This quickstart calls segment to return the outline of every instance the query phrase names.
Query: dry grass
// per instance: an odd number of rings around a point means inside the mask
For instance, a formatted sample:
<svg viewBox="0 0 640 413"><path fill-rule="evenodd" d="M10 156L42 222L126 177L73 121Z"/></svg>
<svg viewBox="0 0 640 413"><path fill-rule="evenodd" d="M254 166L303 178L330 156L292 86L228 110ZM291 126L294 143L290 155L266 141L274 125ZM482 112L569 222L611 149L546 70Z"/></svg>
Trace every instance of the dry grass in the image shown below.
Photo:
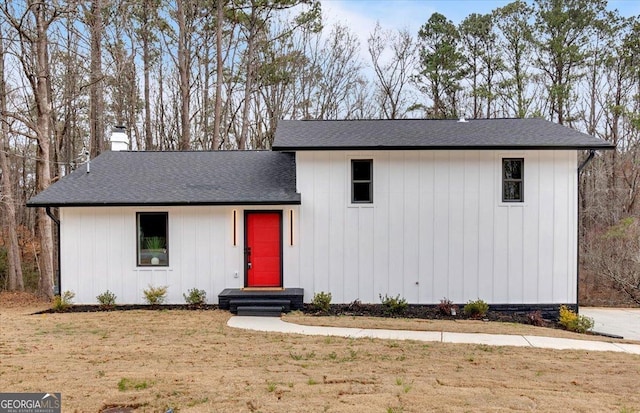
<svg viewBox="0 0 640 413"><path fill-rule="evenodd" d="M137 411L160 412L170 407L181 412L349 412L498 411L583 411L640 412L640 395L636 380L640 374L640 356L619 353L543 350L539 349L390 341L385 340L328 338L251 332L227 328L228 313L220 311L142 311L29 315L38 305L4 306L0 297L0 380L2 391L62 391L64 412L97 412L106 406L137 406Z"/></svg>

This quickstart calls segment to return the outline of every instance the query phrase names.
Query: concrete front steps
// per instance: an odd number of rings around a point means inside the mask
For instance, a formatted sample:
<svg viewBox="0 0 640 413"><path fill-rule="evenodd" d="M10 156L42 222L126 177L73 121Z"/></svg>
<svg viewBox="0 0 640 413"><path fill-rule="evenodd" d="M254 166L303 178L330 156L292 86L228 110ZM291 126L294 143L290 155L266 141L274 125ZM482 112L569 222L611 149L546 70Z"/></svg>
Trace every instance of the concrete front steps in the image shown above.
<svg viewBox="0 0 640 413"><path fill-rule="evenodd" d="M235 314L245 316L265 316L278 317L284 312L288 312L292 310L301 310L303 307L303 289L299 288L275 289L268 289L226 289L221 292L218 297L219 303L219 308L228 310Z"/></svg>

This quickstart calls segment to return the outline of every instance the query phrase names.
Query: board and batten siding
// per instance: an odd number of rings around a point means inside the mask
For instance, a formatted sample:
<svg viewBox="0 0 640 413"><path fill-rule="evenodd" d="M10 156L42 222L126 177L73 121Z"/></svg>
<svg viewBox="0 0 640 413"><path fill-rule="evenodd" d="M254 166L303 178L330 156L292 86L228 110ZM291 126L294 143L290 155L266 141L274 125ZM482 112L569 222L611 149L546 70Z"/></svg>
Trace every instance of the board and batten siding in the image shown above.
<svg viewBox="0 0 640 413"><path fill-rule="evenodd" d="M117 295L116 304L145 304L143 292L150 285L156 287L168 285L167 303L185 304L183 294L194 288L206 290L208 303L217 303L217 295L225 288L244 288L244 210L283 210L283 263L285 270L297 275L297 257L296 246L289 246L289 210L297 211L297 206L277 207L174 206L170 207L71 207L61 208L61 220L62 290L75 292L74 302L78 304L97 304L96 296L108 290ZM169 266L137 266L136 255L136 212L168 212ZM285 275L285 286L297 287L298 279L293 275L288 281ZM233 242L233 214L236 210L236 246Z"/></svg>
<svg viewBox="0 0 640 413"><path fill-rule="evenodd" d="M434 304L445 298L461 303L480 298L494 304L576 303L577 245L577 151L537 151L448 150L382 151L302 151L297 153L297 189L302 195L298 231L299 286L305 289L305 301L311 301L314 292L331 292L333 303L348 303L358 299L364 303L380 303L380 295L403 296L409 303ZM352 159L373 159L373 204L351 204L350 167ZM501 191L502 158L524 158L524 203L503 203Z"/></svg>

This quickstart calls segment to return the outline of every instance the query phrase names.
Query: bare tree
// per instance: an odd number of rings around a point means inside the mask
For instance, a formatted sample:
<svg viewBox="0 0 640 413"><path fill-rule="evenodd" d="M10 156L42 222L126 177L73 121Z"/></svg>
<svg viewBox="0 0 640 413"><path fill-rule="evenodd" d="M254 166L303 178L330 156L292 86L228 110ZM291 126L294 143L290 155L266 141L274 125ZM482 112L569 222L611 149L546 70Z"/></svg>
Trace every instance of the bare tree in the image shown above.
<svg viewBox="0 0 640 413"><path fill-rule="evenodd" d="M190 120L191 92L191 72L193 57L193 41L197 6L194 1L184 0L176 0L176 21L178 25L178 35L177 66L179 74L181 132L179 142L179 150L186 150L190 149L191 143L191 124Z"/></svg>
<svg viewBox="0 0 640 413"><path fill-rule="evenodd" d="M12 173L8 160L8 156L10 149L8 142L9 140L9 122L5 115L7 112L7 103L6 101L8 92L5 81L5 75L4 62L5 58L4 45L4 39L2 30L0 27L0 166L2 189L0 200L4 210L3 223L6 225L8 238L7 247L8 269L8 289L21 291L24 290L24 284L22 270L21 254L18 242L15 203L15 198L13 192Z"/></svg>
<svg viewBox="0 0 640 413"><path fill-rule="evenodd" d="M384 117L388 119L402 118L406 111L406 90L416 62L416 48L412 37L408 30L400 30L396 32L384 31L378 22L373 32L368 39L368 49L376 76L376 85L380 108ZM390 55L386 56L387 48L390 48Z"/></svg>
<svg viewBox="0 0 640 413"><path fill-rule="evenodd" d="M636 218L629 217L604 230L591 232L587 238L585 261L588 267L594 272L608 279L636 305L640 305L640 226Z"/></svg>
<svg viewBox="0 0 640 413"><path fill-rule="evenodd" d="M102 0L92 0L89 8L85 8L86 20L89 27L90 37L89 109L89 117L90 147L91 157L95 157L101 153L105 148L104 133L104 92L102 66L102 43L104 35L103 19L102 17L104 5Z"/></svg>
<svg viewBox="0 0 640 413"><path fill-rule="evenodd" d="M151 82L150 77L152 64L156 60L157 52L153 50L153 46L157 39L154 30L159 24L159 17L157 14L159 4L157 0L143 0L141 4L134 5L134 16L136 16L140 25L137 34L142 45L143 79L144 123L144 135L145 149L150 150L154 149L152 125L151 96Z"/></svg>
<svg viewBox="0 0 640 413"><path fill-rule="evenodd" d="M318 62L317 70L320 74L317 87L311 100L317 102L312 116L317 119L336 119L347 118L351 111L348 103L362 84L364 77L362 73L362 64L358 57L360 48L358 36L345 25L335 24L332 28L328 38L315 52L321 56Z"/></svg>
<svg viewBox="0 0 640 413"><path fill-rule="evenodd" d="M51 86L53 91L52 98L54 103L52 115L53 119L54 137L53 145L55 152L53 169L54 169L53 177L60 177L69 174L76 166L77 157L80 148L87 144L82 140L88 128L85 128L86 108L82 102L86 102L86 97L82 91L87 89L88 80L84 70L86 57L81 54L80 50L83 37L75 27L79 21L76 8L71 8L69 12L64 14L64 27L58 29L57 38L65 40L50 43L52 60L51 69Z"/></svg>
<svg viewBox="0 0 640 413"><path fill-rule="evenodd" d="M216 83L215 92L214 115L214 119L212 143L212 148L217 151L221 145L220 129L222 118L222 90L224 67L224 62L222 50L222 43L224 19L224 10L226 6L227 0L216 0L216 23L215 27L216 31Z"/></svg>
<svg viewBox="0 0 640 413"><path fill-rule="evenodd" d="M18 11L11 8L12 4L7 1L2 7L2 11L7 21L18 36L20 50L19 57L24 74L28 81L33 98L33 106L24 113L11 113L10 115L24 124L34 133L27 136L37 141L36 164L36 191L40 192L46 189L51 183L51 142L52 130L51 126L52 102L48 46L49 48L48 30L52 23L60 16L61 10L52 5L34 0L27 0L26 8ZM36 227L40 244L40 254L39 258L40 272L38 287L39 293L48 297L53 297L53 243L51 219L47 215L44 208L38 208Z"/></svg>

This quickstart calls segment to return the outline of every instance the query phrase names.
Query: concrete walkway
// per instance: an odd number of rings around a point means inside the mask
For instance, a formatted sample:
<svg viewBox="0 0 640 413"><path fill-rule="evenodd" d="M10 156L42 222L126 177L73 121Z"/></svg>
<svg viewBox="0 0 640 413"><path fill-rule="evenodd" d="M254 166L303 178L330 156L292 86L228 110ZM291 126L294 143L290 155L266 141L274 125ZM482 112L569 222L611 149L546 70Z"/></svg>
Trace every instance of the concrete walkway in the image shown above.
<svg viewBox="0 0 640 413"><path fill-rule="evenodd" d="M371 338L433 342L479 344L502 346L509 346L530 347L562 350L567 349L595 351L603 351L624 352L640 355L640 345L632 344L605 342L535 336L507 335L472 333L460 333L396 330L369 329L311 326L300 325L286 322L279 318L269 317L232 316L228 322L228 326L241 329L270 332L323 336L333 336L351 338Z"/></svg>
<svg viewBox="0 0 640 413"><path fill-rule="evenodd" d="M640 308L612 308L582 307L578 310L580 314L594 319L594 326L593 330L598 332L620 336L632 340L640 340Z"/></svg>

